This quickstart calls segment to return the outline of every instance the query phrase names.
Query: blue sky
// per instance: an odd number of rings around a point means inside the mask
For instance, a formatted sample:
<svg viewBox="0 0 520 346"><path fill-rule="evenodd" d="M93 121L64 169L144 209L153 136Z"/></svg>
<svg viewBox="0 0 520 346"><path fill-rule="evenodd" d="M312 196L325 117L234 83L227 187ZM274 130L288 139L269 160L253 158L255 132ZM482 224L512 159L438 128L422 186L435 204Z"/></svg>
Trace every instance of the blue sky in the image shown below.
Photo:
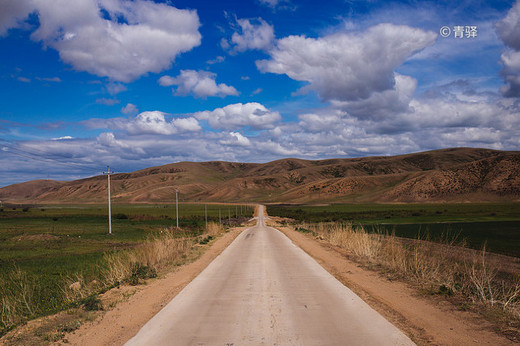
<svg viewBox="0 0 520 346"><path fill-rule="evenodd" d="M262 162L288 157L311 159L399 154L459 146L520 150L520 1L327 1L265 0L237 1L5 0L0 5L0 186L35 179L69 180L99 174L108 165L120 173L179 161L205 161L214 160ZM441 35L442 26L450 30L447 38ZM460 27L463 37L454 37Z"/></svg>

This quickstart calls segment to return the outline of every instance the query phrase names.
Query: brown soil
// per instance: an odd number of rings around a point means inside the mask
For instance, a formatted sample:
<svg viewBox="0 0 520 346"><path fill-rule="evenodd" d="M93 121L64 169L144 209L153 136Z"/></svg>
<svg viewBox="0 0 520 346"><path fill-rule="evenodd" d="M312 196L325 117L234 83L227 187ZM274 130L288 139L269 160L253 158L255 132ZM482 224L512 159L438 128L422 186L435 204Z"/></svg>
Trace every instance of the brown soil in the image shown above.
<svg viewBox="0 0 520 346"><path fill-rule="evenodd" d="M494 332L491 324L475 313L464 311L459 311L450 303L440 298L421 296L416 290L401 282L392 281L375 272L362 268L357 264L347 259L346 255L343 250L309 236L295 231L288 227L280 227L272 220L271 224L279 229L295 243L310 255L328 271L344 284L355 292L370 305L406 333L419 345L511 345L515 343Z"/></svg>
<svg viewBox="0 0 520 346"><path fill-rule="evenodd" d="M112 309L107 311L94 321L84 325L74 332L66 336L67 341L74 345L122 345L137 333L141 327L164 307L170 301L230 244L246 227L240 227L232 230L216 240L199 259L189 264L180 267L175 271L168 274L163 278L153 281L144 286L126 287L122 290L114 289L104 294L105 297L101 297L105 305L115 305Z"/></svg>

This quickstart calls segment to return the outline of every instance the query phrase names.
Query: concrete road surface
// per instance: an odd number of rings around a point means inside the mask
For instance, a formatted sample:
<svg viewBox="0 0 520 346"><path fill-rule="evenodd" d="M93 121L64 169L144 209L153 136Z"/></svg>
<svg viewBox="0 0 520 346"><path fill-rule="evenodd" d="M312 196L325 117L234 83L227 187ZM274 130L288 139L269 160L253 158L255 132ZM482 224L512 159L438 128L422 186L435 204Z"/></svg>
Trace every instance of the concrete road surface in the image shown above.
<svg viewBox="0 0 520 346"><path fill-rule="evenodd" d="M257 225L241 233L232 244L197 277L138 332L126 345L413 345L412 341L321 267L316 261L295 245L284 235L276 229L265 227L262 209L257 219Z"/></svg>

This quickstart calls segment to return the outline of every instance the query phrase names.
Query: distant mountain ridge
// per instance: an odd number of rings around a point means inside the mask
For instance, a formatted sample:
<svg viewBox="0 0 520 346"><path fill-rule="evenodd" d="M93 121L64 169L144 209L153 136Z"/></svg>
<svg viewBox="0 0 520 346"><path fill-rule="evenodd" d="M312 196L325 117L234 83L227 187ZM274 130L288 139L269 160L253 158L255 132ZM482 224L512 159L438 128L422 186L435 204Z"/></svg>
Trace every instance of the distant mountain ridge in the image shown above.
<svg viewBox="0 0 520 346"><path fill-rule="evenodd" d="M296 203L322 202L383 203L406 202L467 202L520 201L520 152L467 148L454 148L395 156L319 160L315 161L289 158L265 163L238 163L217 161L205 162L182 162L153 167L129 173L114 174L111 178L112 195L114 202L131 203L152 203L171 202L175 200L175 188L180 191L182 201L233 202L273 202ZM79 180L64 182L48 180L36 180L0 188L0 201L18 203L89 203L106 201L107 178L103 175Z"/></svg>

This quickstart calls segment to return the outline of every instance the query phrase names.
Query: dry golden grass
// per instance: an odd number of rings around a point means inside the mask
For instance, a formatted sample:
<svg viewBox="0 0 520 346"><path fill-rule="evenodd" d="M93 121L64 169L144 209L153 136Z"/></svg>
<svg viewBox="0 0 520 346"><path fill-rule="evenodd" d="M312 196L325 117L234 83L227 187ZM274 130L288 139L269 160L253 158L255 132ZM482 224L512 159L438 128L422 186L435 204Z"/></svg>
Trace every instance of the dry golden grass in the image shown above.
<svg viewBox="0 0 520 346"><path fill-rule="evenodd" d="M20 322L22 320L22 316L29 316L34 315L35 304L34 299L34 293L35 287L34 283L30 281L25 272L16 267L11 273L11 279L8 285L6 283L0 287L0 294L1 298L0 303L0 322L6 326L13 325Z"/></svg>
<svg viewBox="0 0 520 346"><path fill-rule="evenodd" d="M85 282L81 276L76 276L69 279L63 291L68 302L75 302L89 296L103 288L110 287L129 281L129 279L133 279L133 284L138 283L142 275L155 274L168 266L180 264L186 260L192 251L193 247L198 241L198 237L179 237L178 230L170 228L171 229L164 229L151 236L144 242L129 250L115 252L105 254L103 258L103 268L100 268L101 275L98 281L94 281L89 283ZM209 223L206 230L200 238L207 240L209 236L213 238L224 233L226 229L217 223ZM142 271L136 274L136 270Z"/></svg>
<svg viewBox="0 0 520 346"><path fill-rule="evenodd" d="M423 287L432 293L444 294L450 296L456 296L470 303L486 307L500 308L508 316L515 319L520 319L520 278L517 272L504 272L488 259L490 255L484 250L478 251L467 249L462 244L455 246L454 241L447 240L441 244L418 239L414 240L398 238L392 235L377 233L369 233L361 227L354 227L350 224L329 223L325 224L304 224L303 228L311 231L319 238L344 249L356 259L372 266L376 266L387 272L394 274Z"/></svg>
<svg viewBox="0 0 520 346"><path fill-rule="evenodd" d="M221 225L219 223L211 222L207 224L209 225L208 226L206 232L207 235L214 236L218 236L224 233L225 233L226 229Z"/></svg>
<svg viewBox="0 0 520 346"><path fill-rule="evenodd" d="M104 273L104 280L106 284L112 284L118 282L122 282L131 276L133 268L137 264L151 269L157 271L168 265L176 264L175 262L188 255L194 243L194 239L184 238L175 238L173 230L163 230L161 234L151 237L145 242L130 250L122 252L105 254L104 259L106 266Z"/></svg>

